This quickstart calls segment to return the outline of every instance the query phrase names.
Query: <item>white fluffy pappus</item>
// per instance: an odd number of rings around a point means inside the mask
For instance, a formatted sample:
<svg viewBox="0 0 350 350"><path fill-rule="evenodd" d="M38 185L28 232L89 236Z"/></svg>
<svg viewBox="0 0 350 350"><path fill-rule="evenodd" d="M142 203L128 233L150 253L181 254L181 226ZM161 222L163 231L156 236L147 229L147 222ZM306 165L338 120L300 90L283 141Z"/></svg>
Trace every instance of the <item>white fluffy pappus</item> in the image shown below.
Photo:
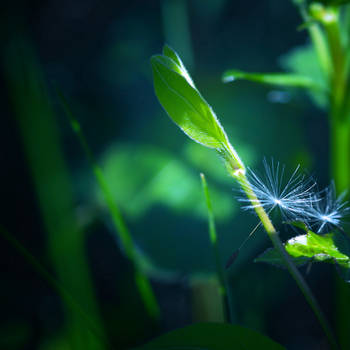
<svg viewBox="0 0 350 350"><path fill-rule="evenodd" d="M289 220L305 220L306 209L311 207L313 201L320 200L312 195L312 191L317 184L300 172L299 164L288 179L285 175L285 165L280 166L279 162L275 163L272 159L270 165L264 158L263 162L265 173L261 176L257 176L259 175L248 168L247 176L251 186L258 200L252 201L244 196L239 196L238 201L245 203L242 208L247 209L253 209L258 206L262 206L265 210L270 211L276 208L279 208L283 216ZM245 194L243 189L242 194Z"/></svg>
<svg viewBox="0 0 350 350"><path fill-rule="evenodd" d="M308 224L319 233L325 233L330 231L334 227L341 228L342 221L346 215L350 214L350 209L348 206L348 202L344 200L345 196L345 192L337 197L336 194L334 182L330 183L332 184L322 191L314 195L315 200L312 201L306 212L308 220Z"/></svg>

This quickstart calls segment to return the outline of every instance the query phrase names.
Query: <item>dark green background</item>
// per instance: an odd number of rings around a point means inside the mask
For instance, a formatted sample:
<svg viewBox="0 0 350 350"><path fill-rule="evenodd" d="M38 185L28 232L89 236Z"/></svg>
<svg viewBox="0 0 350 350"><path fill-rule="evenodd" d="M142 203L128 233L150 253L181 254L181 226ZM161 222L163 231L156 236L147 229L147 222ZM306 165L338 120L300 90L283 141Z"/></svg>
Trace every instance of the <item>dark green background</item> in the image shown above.
<svg viewBox="0 0 350 350"><path fill-rule="evenodd" d="M256 217L239 209L236 199L237 191L213 152L190 142L165 114L154 95L149 57L160 52L165 41L172 46L184 60L198 88L213 108L244 161L254 169L261 168L263 156L286 164L287 173L292 171L298 163L309 173L317 178L321 186L328 183L328 127L324 112L313 106L309 98L301 93L284 92L287 103L271 103L271 88L241 81L224 85L221 81L221 74L228 69L268 72L281 70L281 58L293 48L307 44L307 32L296 30L301 20L291 1L230 1L226 0L158 1L143 1L51 0L47 1L11 1L2 4L1 24L2 49L6 49L13 37L24 35L34 48L47 80L53 107L57 114L58 131L73 183L77 213L88 226L87 248L99 300L110 333L131 333L119 346L136 345L153 335L191 323L191 297L189 281L194 276L211 275L214 270L214 261L208 238L205 207L200 185L199 172L206 173L217 221L222 258L225 262L258 221ZM322 332L300 292L286 273L269 266L253 264L253 258L271 244L260 230L246 245L234 266L229 272L235 313L235 322L263 332L290 349L315 349L324 341ZM123 330L123 321L119 318L120 302L134 290L128 279L129 268L118 248L108 215L85 157L54 92L53 83L57 84L65 94L95 154L106 173L107 179L131 229L138 248L146 260L164 316L161 328L139 332L143 319L133 323L131 316L128 332ZM15 334L11 349L39 349L44 339L52 339L62 326L63 318L59 298L6 241L0 238L1 294L0 336ZM1 223L51 271L50 258L45 250L46 239L15 119L9 91L3 83L0 147L1 177ZM314 266L307 278L325 311L332 318L331 308L332 278L328 266ZM139 310L130 297L130 305L124 303L124 308L138 314Z"/></svg>

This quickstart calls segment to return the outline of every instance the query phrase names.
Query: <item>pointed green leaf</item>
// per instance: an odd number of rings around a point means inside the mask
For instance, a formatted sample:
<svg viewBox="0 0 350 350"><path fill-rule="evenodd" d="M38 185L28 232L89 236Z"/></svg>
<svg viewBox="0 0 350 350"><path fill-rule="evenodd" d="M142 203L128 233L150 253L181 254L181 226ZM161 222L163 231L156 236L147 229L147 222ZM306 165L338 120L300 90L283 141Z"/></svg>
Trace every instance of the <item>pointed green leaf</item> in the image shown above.
<svg viewBox="0 0 350 350"><path fill-rule="evenodd" d="M167 58L171 58L176 64L180 66L184 66L180 58L176 52L169 46L165 44L163 48L163 55L169 57Z"/></svg>
<svg viewBox="0 0 350 350"><path fill-rule="evenodd" d="M149 343L134 350L195 350L226 350L230 349L241 350L253 349L268 350L283 350L284 347L265 336L257 332L241 326L222 323L198 323L170 332L155 339Z"/></svg>
<svg viewBox="0 0 350 350"><path fill-rule="evenodd" d="M237 70L229 70L224 73L222 79L224 83L232 82L236 80L247 80L256 82L261 83L285 87L297 87L313 89L321 89L321 86L319 85L310 77L298 74L286 73L249 73Z"/></svg>
<svg viewBox="0 0 350 350"><path fill-rule="evenodd" d="M173 60L180 68L180 74L182 74L190 84L190 85L194 87L194 84L182 61L178 55L172 48L167 45L164 45L163 50L163 55Z"/></svg>
<svg viewBox="0 0 350 350"><path fill-rule="evenodd" d="M151 58L151 62L153 73L155 92L162 106L174 122L191 138L202 145L219 150L225 148L228 144L227 137L214 112L195 87L189 75L177 54L171 49L167 45L164 49L164 55L156 55Z"/></svg>

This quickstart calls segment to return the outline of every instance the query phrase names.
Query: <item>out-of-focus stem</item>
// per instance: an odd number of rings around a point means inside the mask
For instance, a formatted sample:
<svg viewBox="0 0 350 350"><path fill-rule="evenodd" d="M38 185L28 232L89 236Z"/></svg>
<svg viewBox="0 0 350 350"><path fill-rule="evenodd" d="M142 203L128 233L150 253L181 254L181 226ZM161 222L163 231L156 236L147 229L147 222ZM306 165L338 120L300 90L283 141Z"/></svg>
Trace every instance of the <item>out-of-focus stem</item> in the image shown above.
<svg viewBox="0 0 350 350"><path fill-rule="evenodd" d="M329 52L328 45L324 33L322 29L318 23L312 23L304 2L299 2L298 6L302 18L305 23L309 23L307 27L311 40L315 50L323 73L327 81L331 75L333 69L332 64L331 58Z"/></svg>
<svg viewBox="0 0 350 350"><path fill-rule="evenodd" d="M343 119L344 115L343 104L344 106L344 99L346 91L347 75L346 55L343 47L339 23L339 11L336 9L332 9L327 12L328 16L325 18L329 18L323 21L324 26L327 37L329 48L331 54L333 69L332 75L330 80L331 88L331 110L332 118L335 118L339 120Z"/></svg>
<svg viewBox="0 0 350 350"><path fill-rule="evenodd" d="M335 116L332 115L330 119L330 156L331 174L335 182L336 187L338 194L349 189L350 173L350 126L348 120L340 120Z"/></svg>
<svg viewBox="0 0 350 350"><path fill-rule="evenodd" d="M208 220L210 241L214 251L218 282L219 284L220 293L226 307L226 310L224 310L225 315L224 316L226 321L228 321L230 315L229 296L225 275L220 256L218 245L216 229L213 211L206 179L203 173L200 174L204 194L206 202L208 214Z"/></svg>
<svg viewBox="0 0 350 350"><path fill-rule="evenodd" d="M330 111L329 115L330 131L330 165L331 175L334 179L336 187L338 193L349 190L350 186L350 108L349 98L350 96L349 85L348 67L349 49L349 41L343 42L343 39L340 27L339 12L339 8L326 8L329 14L328 19L322 21L324 26L332 59L333 73L329 82L330 86ZM348 349L350 345L349 334L349 304L350 290L348 286L335 275L335 317L337 334L342 348Z"/></svg>

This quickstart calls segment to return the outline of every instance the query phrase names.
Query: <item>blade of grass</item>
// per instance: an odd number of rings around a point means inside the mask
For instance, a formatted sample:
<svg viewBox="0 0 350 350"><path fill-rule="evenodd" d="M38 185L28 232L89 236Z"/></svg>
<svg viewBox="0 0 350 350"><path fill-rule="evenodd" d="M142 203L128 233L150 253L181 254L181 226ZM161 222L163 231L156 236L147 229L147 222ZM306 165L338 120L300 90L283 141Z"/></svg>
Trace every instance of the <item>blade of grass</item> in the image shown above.
<svg viewBox="0 0 350 350"><path fill-rule="evenodd" d="M119 209L110 191L102 170L99 166L92 152L82 131L79 123L73 114L63 94L57 86L56 91L73 130L77 136L82 147L86 155L97 182L105 199L108 208L117 233L118 234L123 248L127 257L130 261L134 269L134 279L142 300L147 311L152 318L156 319L160 319L160 310L150 282L147 276L143 272L137 261L136 252L132 237Z"/></svg>
<svg viewBox="0 0 350 350"><path fill-rule="evenodd" d="M105 334L103 325L91 278L86 254L85 235L78 227L74 214L74 202L71 185L60 142L54 114L52 110L44 76L33 49L26 39L14 37L5 51L4 60L6 76L15 116L31 176L43 222L46 231L49 254L60 283L66 287L74 298L80 301L85 313L89 314L100 334ZM102 350L106 348L104 344L94 333L90 331L87 323L64 302L65 327L72 349L97 350Z"/></svg>
<svg viewBox="0 0 350 350"><path fill-rule="evenodd" d="M218 244L216 228L213 210L208 187L205 175L201 172L200 176L206 204L207 208L208 216L208 221L209 235L215 258L216 269L219 286L220 293L225 305L224 315L226 321L232 320L232 316L231 314L232 310L230 306L230 297L227 283L220 255Z"/></svg>
<svg viewBox="0 0 350 350"><path fill-rule="evenodd" d="M89 329L98 337L100 338L102 342L105 342L106 347L111 347L111 345L104 336L105 335L99 333L99 328L93 320L84 310L80 304L74 298L64 286L40 263L38 259L29 252L9 231L0 225L0 232L3 237L16 249L19 254L25 258L25 259L42 278L47 281L50 286L58 293L69 307L80 316L85 323L89 325Z"/></svg>

